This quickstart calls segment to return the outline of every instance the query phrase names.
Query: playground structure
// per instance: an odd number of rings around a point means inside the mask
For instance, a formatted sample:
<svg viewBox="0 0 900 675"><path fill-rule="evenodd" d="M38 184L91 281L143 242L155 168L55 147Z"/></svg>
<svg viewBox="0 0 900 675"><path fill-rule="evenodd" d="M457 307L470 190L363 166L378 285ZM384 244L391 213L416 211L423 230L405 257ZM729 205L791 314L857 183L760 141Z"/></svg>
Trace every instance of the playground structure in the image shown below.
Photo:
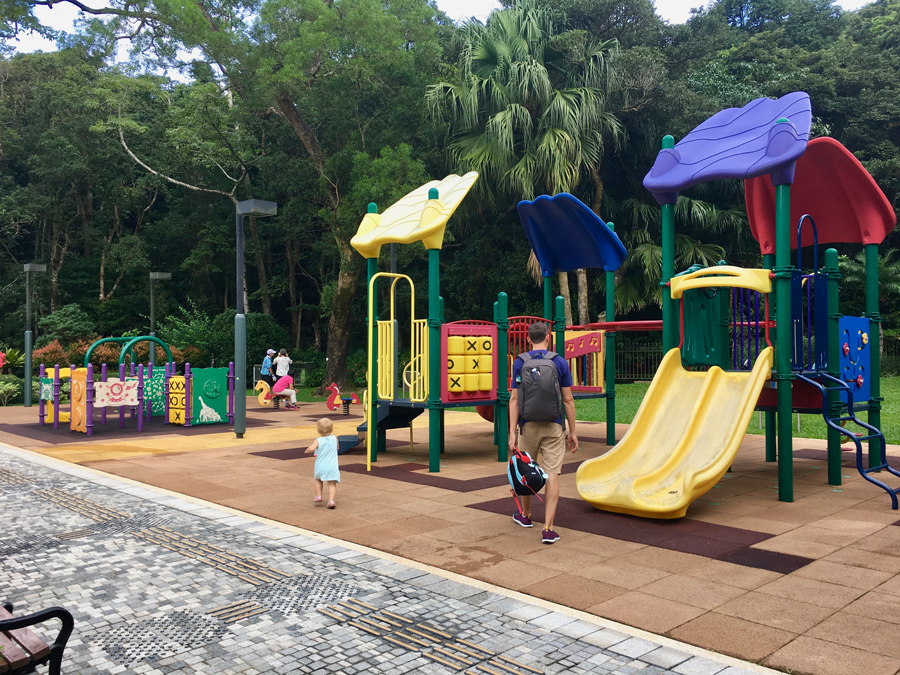
<svg viewBox="0 0 900 675"><path fill-rule="evenodd" d="M42 363L39 368L40 382L39 420L41 427L49 422L56 429L68 422L70 430L92 435L94 431L94 408L100 408L100 426L107 423L107 408L118 408L119 428L125 428L126 410L135 421L137 431L143 431L144 424L154 416L163 415L164 423L189 427L200 424L233 423L234 407L234 366L231 362L227 368L193 368L186 362L183 375L179 375L168 345L154 336L142 336L133 338L104 338L93 343L86 352L83 367L54 365L50 369ZM95 370L89 359L97 347L109 342L121 344L117 376L109 376L107 363L100 366L100 380L94 380ZM153 364L134 364L133 347L143 341L150 342L152 355L157 344L165 351L167 361L161 369ZM61 410L62 382L70 380L70 404L68 412ZM130 358L127 368L125 361Z"/></svg>
<svg viewBox="0 0 900 675"><path fill-rule="evenodd" d="M811 105L807 94L798 91L776 100L759 99L740 109L724 110L697 127L676 146L669 135L644 183L663 208L663 324L664 360L626 436L611 452L580 465L575 479L580 496L599 508L649 517L672 518L683 516L690 503L713 486L729 468L754 407L766 412L766 459L779 462L779 500L793 502L792 410L822 413L828 426L828 483L841 485L841 433L855 442L857 467L865 479L886 490L897 510L897 491L872 475L882 471L900 476L887 462L884 437L880 431L880 382L878 344L877 246L896 224L892 208L865 169L836 140L824 138L807 142L811 121ZM764 270L747 270L718 266L674 275L674 207L680 191L709 179L744 179L751 227L764 255ZM859 242L865 244L867 265L867 317L839 316L837 251L828 249L823 270L818 267L818 243ZM802 247L814 246L812 273L802 272ZM774 355L768 331L776 329L772 388L764 389ZM769 319L769 292L775 290L776 320ZM841 426L851 421L865 431L858 435ZM862 442L869 441L869 467L864 466ZM859 422L856 411L867 410L870 423ZM791 249L798 249L798 267L791 266ZM828 224L817 229L812 213ZM680 313L675 312L674 301L680 300Z"/></svg>
<svg viewBox="0 0 900 675"><path fill-rule="evenodd" d="M494 423L494 440L498 450L498 461L507 461L509 382L512 359L525 349L527 326L537 320L553 324L555 348L573 364L577 385L573 387L576 397L606 397L605 380L611 381L611 358L607 358L605 375L603 341L623 326L602 323L566 332L561 296L553 301L551 281L555 272L598 266L611 273L625 260L626 251L612 229L572 195L562 194L520 203L519 214L543 270L545 317L508 317L507 296L502 291L494 305L494 321L468 320L445 322L439 290L439 255L445 224L478 176L473 172L461 177L453 175L420 187L380 214L373 203L350 244L367 259L369 352L366 420L357 430L366 434L368 468L385 446L385 431L391 429L410 427L416 417L429 410L429 471L439 471L444 442L443 419L444 409L474 405L481 415ZM378 271L377 264L381 245L423 241L429 254L428 320L416 318L414 283L407 275ZM396 291L400 282L409 287L410 358L401 370L399 360L399 323ZM390 311L386 321L378 315L378 281L390 280ZM606 302L612 315L612 284ZM565 228L566 237L560 239L558 229Z"/></svg>

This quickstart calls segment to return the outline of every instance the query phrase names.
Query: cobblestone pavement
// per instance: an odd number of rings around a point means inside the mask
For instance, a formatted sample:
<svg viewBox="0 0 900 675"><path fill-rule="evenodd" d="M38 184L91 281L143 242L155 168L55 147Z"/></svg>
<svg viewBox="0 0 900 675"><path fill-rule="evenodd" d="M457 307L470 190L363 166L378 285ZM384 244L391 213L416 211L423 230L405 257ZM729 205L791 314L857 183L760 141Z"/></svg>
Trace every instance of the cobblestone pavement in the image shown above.
<svg viewBox="0 0 900 675"><path fill-rule="evenodd" d="M466 673L470 675L528 675L534 673L741 675L774 671L736 661L639 632L569 610L473 582L457 581L444 572L396 562L395 558L285 526L271 524L0 445L0 600L13 602L17 615L60 604L74 613L75 630L66 650L64 673L376 673ZM52 621L39 631L50 639L56 627Z"/></svg>

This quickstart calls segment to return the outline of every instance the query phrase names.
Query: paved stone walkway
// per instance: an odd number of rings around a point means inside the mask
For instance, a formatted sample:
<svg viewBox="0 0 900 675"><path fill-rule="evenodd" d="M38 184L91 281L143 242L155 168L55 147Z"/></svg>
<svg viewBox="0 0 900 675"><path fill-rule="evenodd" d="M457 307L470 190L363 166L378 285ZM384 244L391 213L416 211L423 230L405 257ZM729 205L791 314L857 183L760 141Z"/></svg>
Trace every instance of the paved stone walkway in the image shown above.
<svg viewBox="0 0 900 675"><path fill-rule="evenodd" d="M66 651L64 673L386 673L466 673L470 675L528 675L534 673L611 673L615 675L744 675L775 672L542 601L358 546L269 521L248 518L225 509L0 445L0 600L13 602L18 615L55 605L67 607L75 616L75 630Z"/></svg>

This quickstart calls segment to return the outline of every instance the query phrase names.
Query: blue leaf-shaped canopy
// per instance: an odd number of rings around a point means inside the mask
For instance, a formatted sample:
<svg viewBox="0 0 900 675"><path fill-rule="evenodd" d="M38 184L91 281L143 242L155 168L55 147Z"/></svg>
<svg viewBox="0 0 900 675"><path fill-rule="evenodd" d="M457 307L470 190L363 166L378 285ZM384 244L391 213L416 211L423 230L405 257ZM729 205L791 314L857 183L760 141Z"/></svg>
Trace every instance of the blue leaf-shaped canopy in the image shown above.
<svg viewBox="0 0 900 675"><path fill-rule="evenodd" d="M747 179L771 173L774 184L789 184L793 182L795 162L805 151L809 137L812 116L809 96L804 92L793 92L776 100L765 98L756 99L743 107L723 110L696 127L673 148L661 150L651 170L645 177L643 183L660 204L675 203L679 191L703 182L722 179Z"/></svg>
<svg viewBox="0 0 900 675"><path fill-rule="evenodd" d="M590 209L578 199L568 193L561 193L551 197L544 195L532 201L520 201L517 208L529 242L540 264L542 275L546 277L558 272L586 268L599 268L609 271L617 270L627 256L627 252L616 234Z"/></svg>

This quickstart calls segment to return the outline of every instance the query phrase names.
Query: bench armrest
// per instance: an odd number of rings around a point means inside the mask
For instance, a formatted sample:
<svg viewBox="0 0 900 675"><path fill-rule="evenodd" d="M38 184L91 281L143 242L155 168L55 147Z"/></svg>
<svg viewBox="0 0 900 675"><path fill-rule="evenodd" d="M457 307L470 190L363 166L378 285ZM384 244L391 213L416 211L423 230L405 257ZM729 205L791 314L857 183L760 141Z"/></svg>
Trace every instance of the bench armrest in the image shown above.
<svg viewBox="0 0 900 675"><path fill-rule="evenodd" d="M52 607L31 614L10 619L0 620L0 631L9 631L36 625L52 619L59 619L62 625L54 643L50 647L50 674L59 673L64 648L74 628L74 621L70 612L62 607ZM3 607L8 611L12 612L12 605L8 603L3 603Z"/></svg>

